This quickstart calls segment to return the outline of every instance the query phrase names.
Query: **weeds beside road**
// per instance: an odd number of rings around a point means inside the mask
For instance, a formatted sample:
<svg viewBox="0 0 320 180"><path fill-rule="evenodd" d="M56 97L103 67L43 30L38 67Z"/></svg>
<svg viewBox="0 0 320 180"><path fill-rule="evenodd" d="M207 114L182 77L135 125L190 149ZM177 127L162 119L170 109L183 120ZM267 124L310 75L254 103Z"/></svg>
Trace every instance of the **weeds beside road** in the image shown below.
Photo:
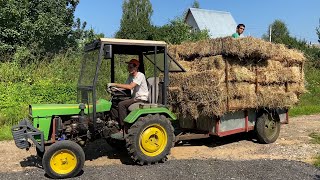
<svg viewBox="0 0 320 180"><path fill-rule="evenodd" d="M307 92L299 97L299 104L291 109L290 108L289 114L292 118L293 117L304 115L320 114L320 70L312 67L304 67L308 69L306 70L305 71L305 76L306 82L305 87L306 85Z"/></svg>
<svg viewBox="0 0 320 180"><path fill-rule="evenodd" d="M314 132L309 135L311 138L314 138L310 141L315 144L320 144L320 132ZM317 159L314 163L315 166L319 168L320 168L320 151L319 154L316 159Z"/></svg>

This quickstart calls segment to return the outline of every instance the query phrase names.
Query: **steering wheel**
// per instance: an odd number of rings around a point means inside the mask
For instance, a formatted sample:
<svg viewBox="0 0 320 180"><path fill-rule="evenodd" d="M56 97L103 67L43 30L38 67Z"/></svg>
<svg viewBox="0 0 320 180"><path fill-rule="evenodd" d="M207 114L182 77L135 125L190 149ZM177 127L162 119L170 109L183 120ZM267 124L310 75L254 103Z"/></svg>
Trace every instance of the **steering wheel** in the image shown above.
<svg viewBox="0 0 320 180"><path fill-rule="evenodd" d="M112 94L117 91L123 94L123 95L127 95L128 94L123 91L125 89L115 87L113 86L112 86L108 88L107 91Z"/></svg>

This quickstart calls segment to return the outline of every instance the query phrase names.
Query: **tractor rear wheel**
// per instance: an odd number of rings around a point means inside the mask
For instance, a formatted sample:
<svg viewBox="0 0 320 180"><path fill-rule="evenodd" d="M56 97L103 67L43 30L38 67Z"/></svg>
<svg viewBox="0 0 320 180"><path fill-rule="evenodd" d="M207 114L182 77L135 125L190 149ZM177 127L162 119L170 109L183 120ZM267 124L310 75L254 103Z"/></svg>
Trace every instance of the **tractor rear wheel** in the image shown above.
<svg viewBox="0 0 320 180"><path fill-rule="evenodd" d="M46 150L43 157L42 162L43 167L48 176L55 179L61 178L68 178L76 176L82 169L84 165L85 159L85 155L83 149L76 143L72 141L64 140L65 141L60 141L53 144Z"/></svg>
<svg viewBox="0 0 320 180"><path fill-rule="evenodd" d="M141 117L132 125L128 131L128 135L126 138L126 146L129 154L134 162L141 165L147 164L151 164L160 162L164 162L167 158L167 156L170 152L170 149L174 146L175 138L174 134L174 130L169 119L162 115L157 114L153 115L150 114L144 117Z"/></svg>
<svg viewBox="0 0 320 180"><path fill-rule="evenodd" d="M280 120L277 119L272 116L272 113L264 113L257 119L256 126L256 132L258 139L260 143L267 144L275 142L279 136L280 132Z"/></svg>

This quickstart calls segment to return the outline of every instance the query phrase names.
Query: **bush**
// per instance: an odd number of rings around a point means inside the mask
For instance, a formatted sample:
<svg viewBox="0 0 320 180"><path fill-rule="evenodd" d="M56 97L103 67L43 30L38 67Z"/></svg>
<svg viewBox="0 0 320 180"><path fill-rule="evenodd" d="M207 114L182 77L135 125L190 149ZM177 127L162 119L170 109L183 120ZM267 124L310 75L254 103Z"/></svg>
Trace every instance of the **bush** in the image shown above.
<svg viewBox="0 0 320 180"><path fill-rule="evenodd" d="M0 127L8 125L9 126L16 124L28 115L28 104L64 104L77 103L77 86L83 54L79 52L69 51L68 52L57 55L52 59L43 59L36 62L30 62L26 65L22 66L18 63L24 61L17 57L16 61L0 63ZM97 87L97 98L108 98L109 94L105 90L105 86L110 79L110 61L104 60L101 66ZM127 75L127 66L124 62L131 58L127 56L116 57L116 70L117 82L125 82Z"/></svg>
<svg viewBox="0 0 320 180"><path fill-rule="evenodd" d="M81 53L71 52L66 52L68 53L57 55L51 60L44 60L37 62L28 64L25 66L21 66L17 61L1 63L0 66L0 88L0 125L12 125L17 123L21 119L27 116L28 110L28 104L63 103L76 103L76 87L79 74L79 70L81 58Z"/></svg>

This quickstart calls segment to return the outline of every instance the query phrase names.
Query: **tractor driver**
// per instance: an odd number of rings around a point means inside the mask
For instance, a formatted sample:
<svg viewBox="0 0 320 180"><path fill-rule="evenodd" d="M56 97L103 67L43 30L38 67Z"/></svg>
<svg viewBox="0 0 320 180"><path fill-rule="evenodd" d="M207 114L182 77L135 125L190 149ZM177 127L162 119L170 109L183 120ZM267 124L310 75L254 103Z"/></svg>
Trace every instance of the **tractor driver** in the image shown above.
<svg viewBox="0 0 320 180"><path fill-rule="evenodd" d="M125 84L111 83L108 84L108 87L112 86L114 87L126 89L131 90L131 98L123 101L119 102L118 107L118 112L114 107L111 111L113 117L118 117L120 126L121 127L121 131L115 134L112 135L113 138L113 135L116 139L119 135L119 137L123 137L124 133L127 133L124 131L122 131L124 128L124 120L128 113L128 107L134 103L139 102L147 102L149 93L147 84L146 79L144 74L138 71L139 66L140 64L138 60L136 59L132 59L128 62L126 62L128 65L128 69L129 75Z"/></svg>

